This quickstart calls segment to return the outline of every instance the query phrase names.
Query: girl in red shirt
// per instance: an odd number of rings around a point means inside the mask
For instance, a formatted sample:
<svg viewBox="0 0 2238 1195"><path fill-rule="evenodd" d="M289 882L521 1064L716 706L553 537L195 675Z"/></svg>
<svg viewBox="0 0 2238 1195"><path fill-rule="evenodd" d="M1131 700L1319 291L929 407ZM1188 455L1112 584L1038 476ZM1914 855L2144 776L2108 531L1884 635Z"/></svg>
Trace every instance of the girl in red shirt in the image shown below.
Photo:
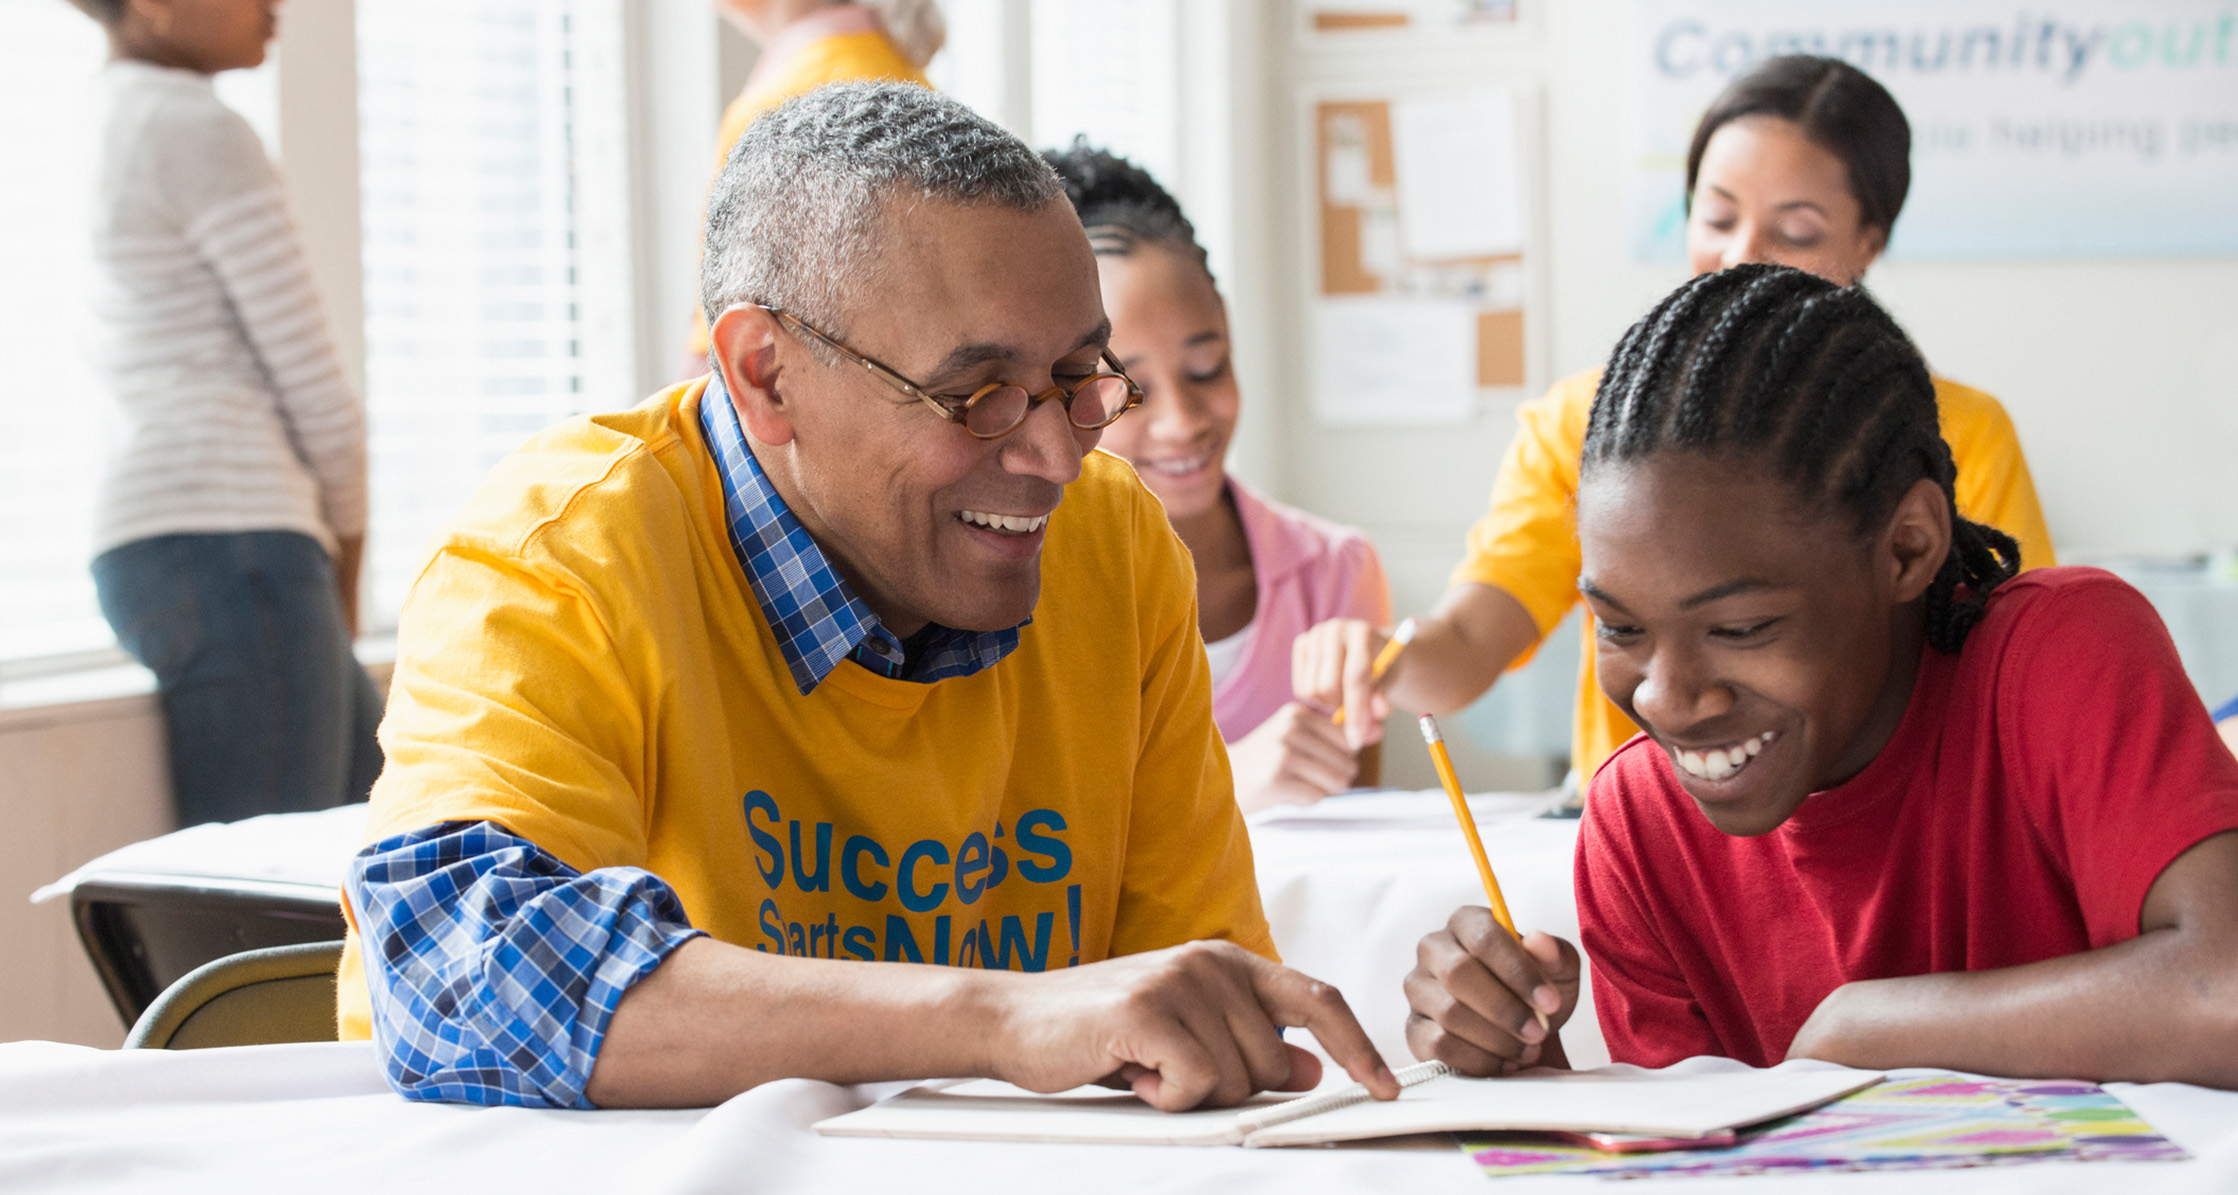
<svg viewBox="0 0 2238 1195"><path fill-rule="evenodd" d="M1644 730L1595 773L1575 865L1580 921L1604 1034L1615 1060L1657 1066L1705 1053L1761 1065L1807 1056L1863 1067L1934 1066L1991 1074L2238 1085L2238 760L2222 745L2159 620L2137 591L2098 569L2044 569L2016 578L2013 540L1955 514L1951 455L1938 431L1933 386L1914 346L1864 293L1782 267L1746 266L1689 281L1625 336L1594 399L1577 502L1583 593L1598 623L1597 664L1606 694ZM1513 941L1480 908L1465 908L1424 941L1407 985L1413 1050L1478 1075L1564 1061L1534 1010L1559 1028L1574 1006L1581 966L1571 945L1540 933Z"/></svg>

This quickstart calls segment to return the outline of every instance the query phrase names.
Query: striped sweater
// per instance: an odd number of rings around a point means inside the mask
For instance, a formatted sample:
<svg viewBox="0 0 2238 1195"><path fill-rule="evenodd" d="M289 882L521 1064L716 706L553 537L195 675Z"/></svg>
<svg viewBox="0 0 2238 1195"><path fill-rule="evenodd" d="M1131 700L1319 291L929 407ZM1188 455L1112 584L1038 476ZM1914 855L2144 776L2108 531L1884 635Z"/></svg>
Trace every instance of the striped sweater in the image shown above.
<svg viewBox="0 0 2238 1195"><path fill-rule="evenodd" d="M92 240L99 273L93 357L115 400L119 422L99 504L93 551L164 534L290 530L312 535L333 552L337 539L363 535L367 518L366 434L362 406L344 376L278 176L249 125L216 98L207 75L119 60L104 69L106 117Z"/></svg>

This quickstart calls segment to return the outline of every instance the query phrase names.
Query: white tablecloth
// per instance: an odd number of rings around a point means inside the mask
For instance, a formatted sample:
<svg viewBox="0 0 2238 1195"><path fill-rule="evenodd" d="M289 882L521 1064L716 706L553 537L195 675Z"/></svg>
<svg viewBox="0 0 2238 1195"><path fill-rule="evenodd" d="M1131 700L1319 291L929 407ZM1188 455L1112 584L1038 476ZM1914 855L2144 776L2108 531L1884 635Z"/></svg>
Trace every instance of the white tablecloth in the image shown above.
<svg viewBox="0 0 2238 1195"><path fill-rule="evenodd" d="M920 1195L1022 1191L1334 1191L1483 1192L1486 1182L1445 1137L1319 1150L1209 1150L822 1139L807 1129L814 1121L859 1107L898 1085L846 1088L800 1080L768 1084L709 1111L580 1113L412 1104L389 1093L369 1045L328 1043L185 1052L113 1052L36 1042L0 1044L0 1192L362 1191L545 1192L592 1190L639 1192L889 1191ZM1413 942L1460 901L1477 899L1474 872L1438 794L1371 796L1253 819L1259 876L1278 941L1290 962L1341 986L1386 1051L1403 1058L1397 981L1411 964ZM2036 1164L1961 1171L1666 1180L1690 1195L1824 1191L1918 1195L1965 1192L2238 1192L2238 1095L2173 1084L2111 1088L2196 1157L2184 1164ZM1574 936L1567 870L1575 823L1527 819L1533 798L1487 797L1476 800L1488 848L1520 924ZM1501 1179L1501 1192L1583 1192L1591 1179ZM1590 1062L1600 1048L1586 1009L1568 1034L1573 1056ZM161 849L142 848L135 862L156 871L171 868ZM315 883L323 867L296 856L294 878Z"/></svg>
<svg viewBox="0 0 2238 1195"><path fill-rule="evenodd" d="M765 1085L709 1111L584 1113L411 1104L387 1092L370 1045L330 1043L182 1052L113 1052L29 1042L0 1045L0 1190L87 1192L643 1192L652 1193L829 1191L975 1195L1013 1191L1216 1193L1354 1191L1486 1194L1486 1181L1444 1137L1330 1149L1266 1150L1096 1147L824 1139L807 1129L815 1120L855 1109L884 1091L793 1080ZM2138 1191L2204 1195L2238 1189L2238 1095L2173 1085L2115 1088L2141 1114L2196 1155L2181 1164L2039 1164L1960 1171L1668 1180L1685 1195L1781 1195L1803 1191L1886 1195ZM1590 1179L1501 1179L1496 1190L1517 1195L1594 1190Z"/></svg>

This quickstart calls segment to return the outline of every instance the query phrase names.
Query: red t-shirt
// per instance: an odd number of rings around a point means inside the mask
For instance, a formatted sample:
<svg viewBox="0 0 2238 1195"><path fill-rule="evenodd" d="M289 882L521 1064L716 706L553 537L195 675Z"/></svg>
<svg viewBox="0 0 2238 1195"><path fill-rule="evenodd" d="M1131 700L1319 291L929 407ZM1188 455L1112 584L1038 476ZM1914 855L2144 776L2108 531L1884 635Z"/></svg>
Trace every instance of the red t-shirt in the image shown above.
<svg viewBox="0 0 2238 1195"><path fill-rule="evenodd" d="M1669 755L1643 736L1622 747L1594 777L1575 865L1580 922L1601 1024L1613 1059L1653 1067L1708 1053L1760 1066L1777 1063L1817 1004L1845 981L2016 966L2134 938L2147 892L2169 862L2208 836L2238 827L2238 761L2221 742L2157 615L2139 592L2100 569L2048 568L2005 582L1957 656L1927 649L1908 708L1888 746L1852 781L1810 797L1780 828L1752 839L1721 834L1678 785Z"/></svg>

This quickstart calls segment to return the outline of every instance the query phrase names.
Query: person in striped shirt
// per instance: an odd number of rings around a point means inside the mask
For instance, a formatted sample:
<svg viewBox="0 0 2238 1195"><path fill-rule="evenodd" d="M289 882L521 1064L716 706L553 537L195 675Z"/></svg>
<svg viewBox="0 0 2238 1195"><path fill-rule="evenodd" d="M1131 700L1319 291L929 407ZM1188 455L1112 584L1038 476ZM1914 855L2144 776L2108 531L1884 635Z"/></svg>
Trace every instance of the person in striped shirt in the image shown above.
<svg viewBox="0 0 2238 1195"><path fill-rule="evenodd" d="M113 53L101 79L106 108L92 243L100 276L93 355L116 405L118 430L101 491L92 569L102 609L124 647L155 672L166 721L179 822L231 821L266 812L325 808L364 796L381 767L378 694L351 653L357 572L367 519L367 446L361 402L344 376L279 177L250 126L214 96L211 74L259 65L276 28L276 0L72 0L107 29Z"/></svg>

